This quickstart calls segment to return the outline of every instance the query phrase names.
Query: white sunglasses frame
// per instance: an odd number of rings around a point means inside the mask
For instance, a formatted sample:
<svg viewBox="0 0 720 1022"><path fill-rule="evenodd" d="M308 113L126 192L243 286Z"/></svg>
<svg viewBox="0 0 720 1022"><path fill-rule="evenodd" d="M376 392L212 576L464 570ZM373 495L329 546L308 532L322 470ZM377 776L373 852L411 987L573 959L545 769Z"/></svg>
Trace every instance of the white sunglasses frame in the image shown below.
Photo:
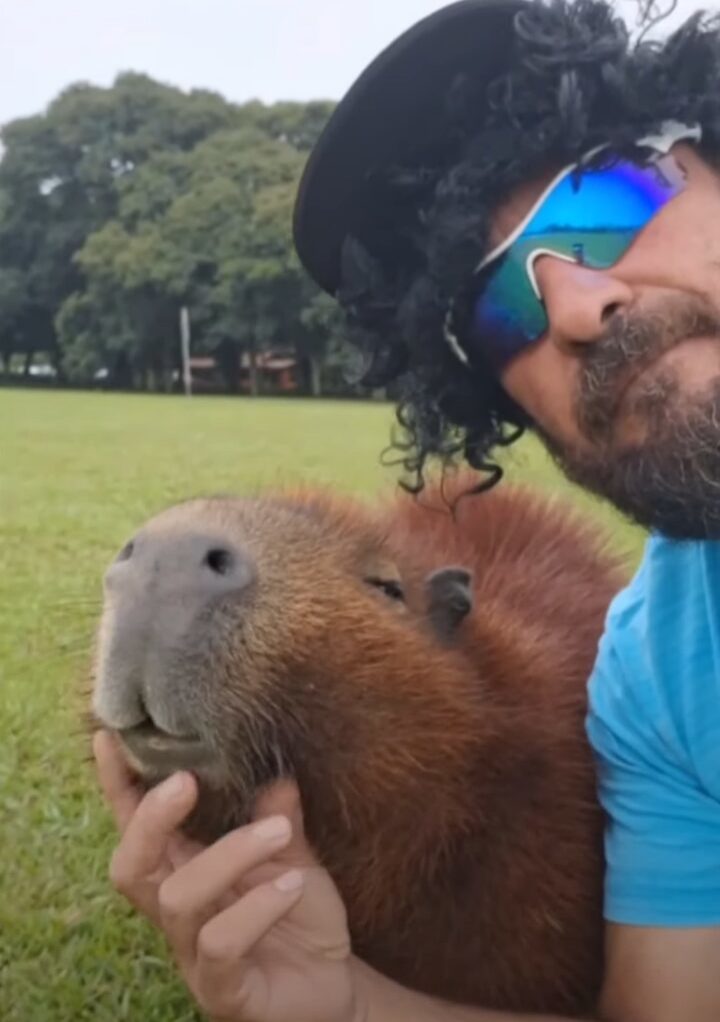
<svg viewBox="0 0 720 1022"><path fill-rule="evenodd" d="M609 144L603 144L592 149L579 160L565 167L557 174L543 191L526 215L510 234L487 255L483 258L473 272L473 277L504 254L520 236L553 190L563 180L578 167L605 149L609 148ZM655 150L658 158L669 154L674 145L685 140L702 141L702 129L700 125L686 125L676 121L664 121L659 134L646 136L638 141L637 145ZM447 312L444 324L444 337L456 357L466 366L470 367L470 360L452 329L452 320L454 313L454 301ZM526 264L526 271L536 297L540 301L541 295L534 272L534 262L542 255L546 254L568 262L577 262L572 257L557 253L549 249L539 248L529 254Z"/></svg>

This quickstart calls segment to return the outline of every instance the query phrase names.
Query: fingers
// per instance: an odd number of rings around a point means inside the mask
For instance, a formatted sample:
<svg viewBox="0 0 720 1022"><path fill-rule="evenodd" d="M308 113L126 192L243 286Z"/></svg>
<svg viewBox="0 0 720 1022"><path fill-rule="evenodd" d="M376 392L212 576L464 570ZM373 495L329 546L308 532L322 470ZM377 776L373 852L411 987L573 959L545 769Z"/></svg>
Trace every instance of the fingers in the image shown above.
<svg viewBox="0 0 720 1022"><path fill-rule="evenodd" d="M179 869L203 850L206 846L199 842L189 838L181 831L176 831L170 838L167 847L167 853L170 864L174 870Z"/></svg>
<svg viewBox="0 0 720 1022"><path fill-rule="evenodd" d="M158 902L163 928L180 960L190 962L195 959L198 934L205 923L218 911L222 899L247 872L267 860L288 844L291 838L291 824L285 816L273 816L225 836L165 880L158 893Z"/></svg>
<svg viewBox="0 0 720 1022"><path fill-rule="evenodd" d="M97 731L93 737L93 748L100 784L115 818L118 828L122 833L142 799L142 794L134 783L126 763L112 735L106 731Z"/></svg>
<svg viewBox="0 0 720 1022"><path fill-rule="evenodd" d="M253 999L253 983L265 983L263 975L254 970L249 956L255 945L302 899L305 877L301 870L291 870L280 875L277 879L254 888L231 907L216 916L203 927L198 937L195 986L201 1003L217 1004L217 992L226 991L226 1004L217 1008L240 1010Z"/></svg>
<svg viewBox="0 0 720 1022"><path fill-rule="evenodd" d="M254 816L259 817L274 815L284 815L289 817L300 812L300 800L299 791L296 783L288 779L282 779L274 782L260 791L256 799Z"/></svg>
<svg viewBox="0 0 720 1022"><path fill-rule="evenodd" d="M286 812L292 824L293 834L290 843L273 857L272 864L275 870L296 868L301 870L304 876L304 885L307 895L302 904L303 924L308 930L318 934L330 935L327 947L328 953L334 955L347 953L347 915L331 878L304 833L302 806L299 789L293 781L283 780L262 791L256 802L256 813L261 814L269 811ZM272 878L267 875L267 870L261 867L246 878L254 885Z"/></svg>
<svg viewBox="0 0 720 1022"><path fill-rule="evenodd" d="M258 819L271 815L283 815L289 819L292 830L292 839L276 859L290 866L305 867L317 864L316 857L305 836L304 829L302 807L298 787L294 781L280 780L261 792L256 800L254 818Z"/></svg>
<svg viewBox="0 0 720 1022"><path fill-rule="evenodd" d="M142 799L128 823L120 843L113 856L110 869L111 880L116 889L157 922L158 915L157 895L160 884L172 870L167 854L169 844L176 830L192 809L197 798L197 785L193 776L184 772L174 775L151 791Z"/></svg>

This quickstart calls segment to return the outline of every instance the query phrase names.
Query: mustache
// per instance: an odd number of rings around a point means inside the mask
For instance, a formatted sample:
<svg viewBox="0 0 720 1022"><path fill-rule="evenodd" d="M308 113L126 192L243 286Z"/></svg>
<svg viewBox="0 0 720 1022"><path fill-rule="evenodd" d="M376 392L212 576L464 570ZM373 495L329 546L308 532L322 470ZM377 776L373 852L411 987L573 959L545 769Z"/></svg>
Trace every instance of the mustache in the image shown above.
<svg viewBox="0 0 720 1022"><path fill-rule="evenodd" d="M603 337L593 345L589 345L582 361L576 405L577 418L581 431L590 439L603 439L610 436L625 388L636 375L662 355L690 337L697 336L717 337L720 343L720 314L708 303L697 296L665 303L647 312L637 311L615 316L610 321Z"/></svg>

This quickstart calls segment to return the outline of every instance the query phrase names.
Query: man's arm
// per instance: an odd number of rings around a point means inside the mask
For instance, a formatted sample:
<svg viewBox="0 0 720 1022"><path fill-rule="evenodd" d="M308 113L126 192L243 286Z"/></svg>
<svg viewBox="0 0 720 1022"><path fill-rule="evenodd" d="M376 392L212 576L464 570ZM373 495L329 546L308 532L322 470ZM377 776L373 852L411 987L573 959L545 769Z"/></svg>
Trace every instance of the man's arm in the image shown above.
<svg viewBox="0 0 720 1022"><path fill-rule="evenodd" d="M601 1004L600 1017L608 1022L718 1022L720 1018L720 927L690 928L668 928L609 925L607 931L606 978Z"/></svg>
<svg viewBox="0 0 720 1022"><path fill-rule="evenodd" d="M611 925L607 930L606 978L596 1019L606 1022L718 1022L720 1018L720 928L671 929ZM362 993L360 1022L561 1022L561 1016L530 1016L457 1006L412 992L387 979L360 962L356 962L357 987Z"/></svg>
<svg viewBox="0 0 720 1022"><path fill-rule="evenodd" d="M355 958L353 963L359 1010L357 1022L568 1022L569 1017L528 1015L493 1011L479 1008L466 1007L435 999L408 989L381 975ZM581 1022L578 1018L569 1022Z"/></svg>

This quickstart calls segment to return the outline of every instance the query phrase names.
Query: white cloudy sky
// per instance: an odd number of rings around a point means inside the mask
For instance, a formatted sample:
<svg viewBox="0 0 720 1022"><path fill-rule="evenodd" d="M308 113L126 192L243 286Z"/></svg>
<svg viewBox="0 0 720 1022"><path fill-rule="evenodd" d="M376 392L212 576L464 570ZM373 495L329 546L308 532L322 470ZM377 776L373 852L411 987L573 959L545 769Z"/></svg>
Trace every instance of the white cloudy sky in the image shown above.
<svg viewBox="0 0 720 1022"><path fill-rule="evenodd" d="M238 102L255 97L268 101L278 99L339 98L370 59L407 26L444 5L445 0L155 0L21 0L0 0L0 123L42 110L61 88L78 79L108 85L120 70L137 70L182 87L207 86ZM695 0L680 0L676 21L695 10ZM709 6L718 6L720 0L709 0Z"/></svg>

